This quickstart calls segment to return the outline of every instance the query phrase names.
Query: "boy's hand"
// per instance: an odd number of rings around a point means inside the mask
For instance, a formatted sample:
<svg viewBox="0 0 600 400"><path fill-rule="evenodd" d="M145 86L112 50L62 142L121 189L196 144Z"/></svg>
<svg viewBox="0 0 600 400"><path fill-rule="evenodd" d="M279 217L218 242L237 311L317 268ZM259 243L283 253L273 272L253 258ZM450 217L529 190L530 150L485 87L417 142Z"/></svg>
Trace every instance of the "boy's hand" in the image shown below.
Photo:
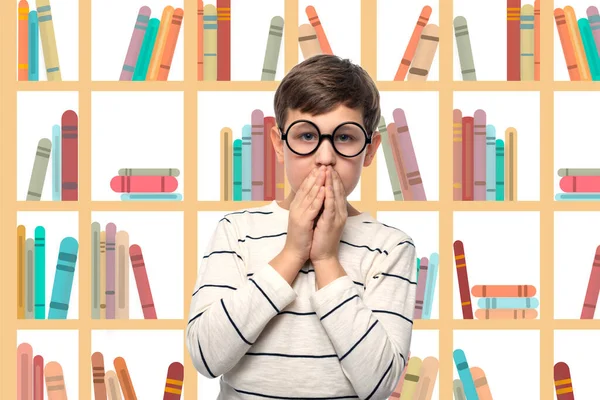
<svg viewBox="0 0 600 400"><path fill-rule="evenodd" d="M310 252L310 259L313 264L329 260L338 260L339 242L344 228L348 213L344 188L341 180L337 172L332 167L328 166L325 179L325 197L323 211L317 221L312 240L312 244Z"/></svg>
<svg viewBox="0 0 600 400"><path fill-rule="evenodd" d="M309 257L313 235L314 221L323 204L325 194L324 186L325 176L324 167L320 168L315 168L304 180L291 203L290 208L286 241L284 249L289 255L298 260L302 265Z"/></svg>

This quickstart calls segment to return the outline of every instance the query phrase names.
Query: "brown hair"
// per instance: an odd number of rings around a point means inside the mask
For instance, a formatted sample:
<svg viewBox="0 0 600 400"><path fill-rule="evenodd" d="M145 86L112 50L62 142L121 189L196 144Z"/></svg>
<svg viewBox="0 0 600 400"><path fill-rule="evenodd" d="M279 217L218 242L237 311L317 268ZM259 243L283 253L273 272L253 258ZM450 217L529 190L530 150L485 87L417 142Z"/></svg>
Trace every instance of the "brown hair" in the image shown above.
<svg viewBox="0 0 600 400"><path fill-rule="evenodd" d="M315 115L323 114L330 111L341 104L352 109L358 109L362 110L364 128L369 136L377 130L381 114L379 91L368 73L360 66L338 56L325 54L321 54L310 57L292 68L283 79L277 89L274 98L274 109L277 124L283 131L286 127L287 110L292 109Z"/></svg>

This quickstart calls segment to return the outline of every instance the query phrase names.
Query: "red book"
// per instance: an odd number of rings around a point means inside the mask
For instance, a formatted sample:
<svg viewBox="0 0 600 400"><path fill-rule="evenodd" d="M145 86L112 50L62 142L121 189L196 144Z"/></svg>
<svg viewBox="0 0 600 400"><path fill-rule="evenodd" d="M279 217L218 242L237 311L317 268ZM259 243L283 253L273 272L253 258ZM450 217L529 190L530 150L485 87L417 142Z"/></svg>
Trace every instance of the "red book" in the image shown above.
<svg viewBox="0 0 600 400"><path fill-rule="evenodd" d="M230 81L230 63L231 53L230 51L231 43L230 39L231 35L230 31L231 9L231 0L216 0L217 16L217 81Z"/></svg>
<svg viewBox="0 0 600 400"><path fill-rule="evenodd" d="M507 0L507 77L507 81L520 81L520 59L521 55L520 51L520 22L521 0Z"/></svg>
<svg viewBox="0 0 600 400"><path fill-rule="evenodd" d="M129 249L130 258L135 280L137 285L138 293L143 314L145 319L157 319L156 309L154 304L152 292L149 284L149 280L145 263L142 250L138 244L132 244Z"/></svg>
<svg viewBox="0 0 600 400"><path fill-rule="evenodd" d="M42 355L36 355L33 360L33 400L44 400L45 387L44 382L44 360Z"/></svg>
<svg viewBox="0 0 600 400"><path fill-rule="evenodd" d="M453 245L455 262L460 296L462 310L464 319L473 319L473 314L470 290L468 278L468 274L464 246L463 242L460 240L455 240Z"/></svg>
<svg viewBox="0 0 600 400"><path fill-rule="evenodd" d="M463 117L462 120L462 201L472 201L474 192L474 117Z"/></svg>
<svg viewBox="0 0 600 400"><path fill-rule="evenodd" d="M176 177L170 176L116 176L111 179L110 186L113 191L121 193L128 193L133 192L137 193L144 192L157 192L170 193L175 191L179 185Z"/></svg>
<svg viewBox="0 0 600 400"><path fill-rule="evenodd" d="M62 201L78 201L78 115L72 110L68 110L63 113L61 123L61 180L62 184L61 197Z"/></svg>
<svg viewBox="0 0 600 400"><path fill-rule="evenodd" d="M275 117L264 117L264 201L270 201L275 200L275 182L276 176L275 172L276 164L276 154L271 139L271 131L275 124Z"/></svg>
<svg viewBox="0 0 600 400"><path fill-rule="evenodd" d="M600 192L600 176L565 176L560 179L559 184L560 188L565 192Z"/></svg>

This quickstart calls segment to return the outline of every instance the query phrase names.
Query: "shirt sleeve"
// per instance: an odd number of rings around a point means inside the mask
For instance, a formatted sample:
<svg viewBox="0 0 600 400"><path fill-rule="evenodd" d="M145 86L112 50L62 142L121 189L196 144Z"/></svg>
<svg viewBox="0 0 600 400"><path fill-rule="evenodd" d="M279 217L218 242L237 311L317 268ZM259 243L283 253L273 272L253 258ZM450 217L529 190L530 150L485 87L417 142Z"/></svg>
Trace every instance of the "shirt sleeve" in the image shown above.
<svg viewBox="0 0 600 400"><path fill-rule="evenodd" d="M413 242L409 238L397 244L382 261L372 265L368 272L363 295L361 300L357 287L349 276L340 277L314 293L311 297L311 303L331 341L339 358L343 372L352 384L360 399L387 399L394 390L406 365L406 356L410 348L416 292L416 254Z"/></svg>
<svg viewBox="0 0 600 400"><path fill-rule="evenodd" d="M240 237L235 225L227 218L223 218L218 224L198 268L198 275L191 301L188 324L186 328L186 344L194 366L200 374L208 378L216 378L234 367L253 344L269 321L297 297L296 292L280 274L267 263L253 268L254 274L246 276L247 267L243 249L238 240Z"/></svg>

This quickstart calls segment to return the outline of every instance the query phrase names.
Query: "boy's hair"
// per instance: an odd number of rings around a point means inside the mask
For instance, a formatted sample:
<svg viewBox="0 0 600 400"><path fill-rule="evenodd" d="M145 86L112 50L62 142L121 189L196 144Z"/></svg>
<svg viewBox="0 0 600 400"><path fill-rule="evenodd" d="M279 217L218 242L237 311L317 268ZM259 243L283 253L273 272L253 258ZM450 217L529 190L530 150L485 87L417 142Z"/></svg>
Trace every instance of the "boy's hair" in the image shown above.
<svg viewBox="0 0 600 400"><path fill-rule="evenodd" d="M277 89L274 98L274 108L277 125L283 131L285 127L288 109L297 109L301 112L317 115L329 112L341 104L352 109L358 109L362 111L364 127L370 137L377 129L381 116L379 91L368 73L360 66L338 56L325 54L319 54L311 57L293 67L283 79Z"/></svg>

